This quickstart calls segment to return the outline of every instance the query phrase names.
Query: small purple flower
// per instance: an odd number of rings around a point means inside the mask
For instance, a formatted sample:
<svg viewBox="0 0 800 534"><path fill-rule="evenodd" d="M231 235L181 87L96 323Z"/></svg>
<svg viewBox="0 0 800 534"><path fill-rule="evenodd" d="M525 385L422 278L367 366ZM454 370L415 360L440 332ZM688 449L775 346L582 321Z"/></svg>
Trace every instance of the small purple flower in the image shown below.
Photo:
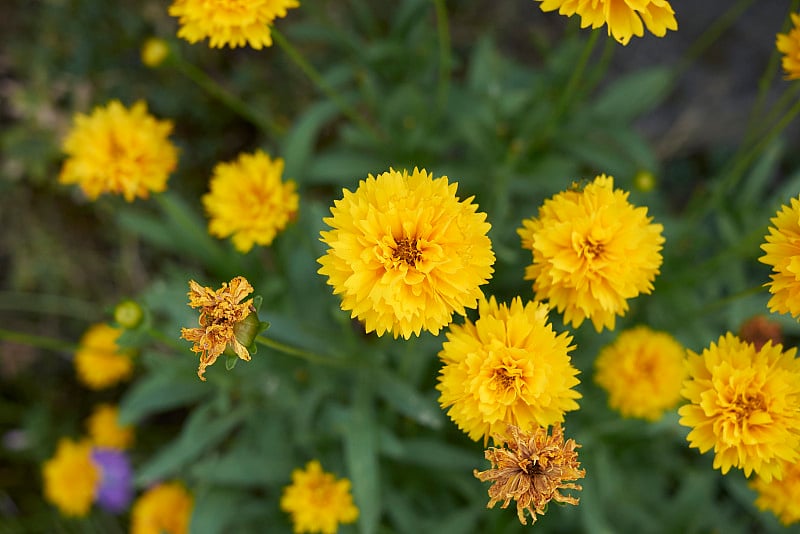
<svg viewBox="0 0 800 534"><path fill-rule="evenodd" d="M113 513L119 513L127 509L133 497L133 491L132 480L133 474L131 466L126 454L119 450L107 448L100 448L94 447L92 451L92 459L101 471L101 478L100 485L97 491L96 503L103 508Z"/></svg>

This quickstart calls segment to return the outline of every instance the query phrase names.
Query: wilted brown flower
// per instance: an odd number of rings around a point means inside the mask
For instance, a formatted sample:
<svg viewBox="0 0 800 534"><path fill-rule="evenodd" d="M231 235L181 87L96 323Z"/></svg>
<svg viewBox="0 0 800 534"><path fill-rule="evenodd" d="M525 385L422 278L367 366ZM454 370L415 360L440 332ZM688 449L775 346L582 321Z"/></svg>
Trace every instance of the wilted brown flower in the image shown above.
<svg viewBox="0 0 800 534"><path fill-rule="evenodd" d="M779 344L783 343L782 329L780 323L773 321L762 315L756 315L747 320L740 326L739 337L746 342L753 343L756 350L760 350L767 341L771 341L773 345Z"/></svg>
<svg viewBox="0 0 800 534"><path fill-rule="evenodd" d="M552 435L548 435L548 427L538 427L531 434L509 424L506 436L494 436L495 443L502 443L503 448L491 447L485 451L485 458L491 462L493 468L480 472L474 469L474 476L483 481L493 481L488 491L490 498L487 508L492 508L498 502L503 501L501 508L506 508L512 499L516 500L518 518L523 525L527 524L523 510L528 510L535 524L536 514L543 515L550 500L577 505L580 499L559 493L563 489L582 490L581 486L571 482L585 476L585 470L580 469L576 449L580 446L572 439L564 440L562 426L558 423L552 427Z"/></svg>

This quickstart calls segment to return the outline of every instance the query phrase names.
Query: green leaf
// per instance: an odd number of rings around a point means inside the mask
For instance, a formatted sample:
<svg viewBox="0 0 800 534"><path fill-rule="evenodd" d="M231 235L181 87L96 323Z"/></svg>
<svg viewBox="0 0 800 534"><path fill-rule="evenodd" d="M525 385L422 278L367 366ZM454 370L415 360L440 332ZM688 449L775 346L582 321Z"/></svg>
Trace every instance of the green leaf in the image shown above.
<svg viewBox="0 0 800 534"><path fill-rule="evenodd" d="M591 108L592 115L605 118L615 122L626 122L657 106L668 94L675 79L674 71L665 67L656 67L648 69L639 70L621 77L609 85L605 90L594 102Z"/></svg>
<svg viewBox="0 0 800 534"><path fill-rule="evenodd" d="M159 374L152 374L137 381L128 391L120 402L119 413L120 420L128 424L137 424L151 414L165 411L192 404L211 395L215 390L192 374L188 377L176 376L171 373L163 373Z"/></svg>
<svg viewBox="0 0 800 534"><path fill-rule="evenodd" d="M378 394L393 408L400 413L429 428L438 429L443 426L444 418L442 411L434 398L424 395L402 381L400 377L385 370L377 370L377 376Z"/></svg>
<svg viewBox="0 0 800 534"><path fill-rule="evenodd" d="M234 369L236 365L239 358L237 355L233 355L227 354L226 357L225 364L226 370L230 371Z"/></svg>
<svg viewBox="0 0 800 534"><path fill-rule="evenodd" d="M193 508L190 525L190 531L194 534L221 534L240 530L234 527L244 522L264 515L264 506L261 500L244 491L233 488L216 487L206 491L202 491L195 495L195 504Z"/></svg>
<svg viewBox="0 0 800 534"><path fill-rule="evenodd" d="M282 145L281 155L285 161L284 175L289 178L301 181L306 174L306 170L313 159L312 156L320 130L338 114L338 108L333 102L325 101L316 104L307 109L298 119L294 121L292 129L288 132Z"/></svg>

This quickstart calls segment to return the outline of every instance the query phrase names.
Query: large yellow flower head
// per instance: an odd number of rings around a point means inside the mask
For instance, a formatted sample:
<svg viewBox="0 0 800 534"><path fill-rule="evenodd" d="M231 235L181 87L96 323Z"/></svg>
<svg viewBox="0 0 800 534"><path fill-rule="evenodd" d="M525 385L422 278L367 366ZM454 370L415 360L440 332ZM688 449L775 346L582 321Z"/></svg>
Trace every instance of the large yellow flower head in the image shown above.
<svg viewBox="0 0 800 534"><path fill-rule="evenodd" d="M291 515L294 533L312 533L335 534L339 524L355 523L359 514L358 508L354 505L350 490L350 481L346 479L338 479L332 474L323 471L319 462L314 460L307 463L305 470L296 468L292 473L292 484L284 488L280 501L280 508Z"/></svg>
<svg viewBox="0 0 800 534"><path fill-rule="evenodd" d="M317 271L328 277L328 282L342 298L341 308L365 323L366 332L375 331L379 336L387 332L408 338L424 329L436 334L451 321L454 312L464 315L466 308L474 308L482 294L479 286L489 281L495 257L487 233L490 227L485 214L478 212L472 196L461 202L456 195L457 183L448 183L447 177L433 178L432 174L415 168L412 174L392 170L361 181L355 193L343 190L344 197L331 208L332 217L323 219L333 230L321 232L322 239L330 248L318 261L323 266Z"/></svg>
<svg viewBox="0 0 800 534"><path fill-rule="evenodd" d="M691 447L698 448L702 454L713 447L715 453L714 464L725 475L731 467L741 468L748 477L755 472L768 482L774 477L780 478L782 461L794 462L800 458L800 359L795 358L796 348L782 352L782 346L768 342L759 350L728 332L699 355L688 350L689 378L685 381L681 394L690 401L679 409L681 425L692 428L687 438Z"/></svg>
<svg viewBox="0 0 800 534"><path fill-rule="evenodd" d="M175 0L169 8L169 15L179 18L180 28L177 35L193 44L209 37L209 46L213 48L221 48L227 45L232 48L248 45L255 49L272 46L271 27L276 18L285 17L288 9L299 7L299 0Z"/></svg>
<svg viewBox="0 0 800 534"><path fill-rule="evenodd" d="M777 34L776 39L776 46L779 52L783 53L782 64L786 79L800 79L800 14L791 13L791 19L793 23L793 27L788 34Z"/></svg>
<svg viewBox="0 0 800 534"><path fill-rule="evenodd" d="M749 483L751 488L758 492L758 496L754 504L762 511L768 510L774 513L785 526L800 521L800 462L785 462L782 468L782 478L779 480L775 478L767 482L759 476Z"/></svg>
<svg viewBox="0 0 800 534"><path fill-rule="evenodd" d="M769 228L769 234L765 237L766 241L760 248L766 253L758 260L772 267L771 282L766 283L772 296L768 303L770 311L780 313L789 313L796 318L800 315L800 197L791 199L791 206L783 205L774 218L769 219L773 226Z"/></svg>
<svg viewBox="0 0 800 534"><path fill-rule="evenodd" d="M84 516L88 514L97 493L101 479L101 472L92 460L91 454L92 450L91 445L88 441L74 442L68 439L63 439L59 442L55 455L43 465L44 493L46 500L57 506L62 513L67 516Z"/></svg>
<svg viewBox="0 0 800 534"><path fill-rule="evenodd" d="M473 323L467 319L463 325L452 324L439 355L443 363L437 387L441 392L439 402L454 422L474 440L503 434L509 424L527 431L534 426L546 426L563 421L565 412L579 408L576 400L582 396L572 388L578 384L577 371L572 365L568 353L575 347L570 345L572 338L566 333L556 334L548 322L548 308L545 304L529 302L524 305L519 297L512 300L511 305L498 304L492 296L489 301L482 301L479 308L479 318Z"/></svg>
<svg viewBox="0 0 800 534"><path fill-rule="evenodd" d="M536 0L542 3L540 7L545 12L553 11L557 9L561 15L571 16L577 14L581 17L581 28L591 26L593 30L604 25L608 25L608 34L623 45L627 45L632 36L643 37L645 25L651 33L659 37L665 36L667 30L677 30L678 26L671 4L666 0Z"/></svg>
<svg viewBox="0 0 800 534"><path fill-rule="evenodd" d="M177 482L161 483L149 489L137 499L132 508L130 534L185 534L189 532L189 524L194 504L192 496L186 490L183 485Z"/></svg>
<svg viewBox="0 0 800 534"><path fill-rule="evenodd" d="M165 191L168 178L177 165L177 148L167 139L173 127L171 121L159 121L149 114L145 103L139 100L129 111L118 101L112 101L105 107L96 107L90 115L77 114L74 120L74 126L63 143L63 150L68 156L61 170L59 181L64 184L78 184L89 199L94 200L101 194L108 193L122 195L128 203L138 197L147 198L151 192Z"/></svg>
<svg viewBox="0 0 800 534"><path fill-rule="evenodd" d="M270 246L278 231L283 229L296 215L299 201L294 181L281 181L285 161L279 158L273 159L260 150L252 154L241 154L236 161L218 164L213 171L209 193L203 196L202 202L210 218L209 231L212 235L222 238L230 236L237 250L245 254L255 245Z"/></svg>
<svg viewBox="0 0 800 534"><path fill-rule="evenodd" d="M91 389L98 390L111 387L122 381L127 380L133 372L133 361L130 353L122 350L116 343L123 331L103 323L99 323L91 326L84 334L79 342L79 347L75 353L74 364L78 378L82 383Z"/></svg>
<svg viewBox="0 0 800 534"><path fill-rule="evenodd" d="M687 373L685 366L685 349L668 333L654 331L643 325L621 333L613 343L602 349L595 362L596 371L595 380L609 394L609 405L620 412L624 417L642 418L653 421L658 420L664 412L676 406L681 398L680 392Z"/></svg>
<svg viewBox="0 0 800 534"><path fill-rule="evenodd" d="M98 404L89 417L86 422L89 436L94 446L108 448L124 450L128 448L132 445L134 438L134 432L133 427L126 425L120 425L118 417L119 411L117 407L109 404Z"/></svg>
<svg viewBox="0 0 800 534"><path fill-rule="evenodd" d="M628 193L613 187L613 178L601 174L582 189L576 187L547 199L539 209L538 218L526 219L518 230L524 248L532 250L532 264L526 268L525 279L532 280L536 301L548 300L551 306L564 313L564 321L578 327L587 317L599 333L604 327L614 330L616 315L623 316L628 309L627 299L652 292L654 279L662 262L663 226L652 223L645 207L635 207L628 202Z"/></svg>

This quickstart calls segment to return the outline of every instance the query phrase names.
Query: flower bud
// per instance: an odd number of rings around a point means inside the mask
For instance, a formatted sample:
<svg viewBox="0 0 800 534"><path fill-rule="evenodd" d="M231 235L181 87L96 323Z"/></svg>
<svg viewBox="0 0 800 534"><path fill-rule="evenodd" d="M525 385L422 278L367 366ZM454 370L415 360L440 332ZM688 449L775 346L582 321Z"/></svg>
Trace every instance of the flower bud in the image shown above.
<svg viewBox="0 0 800 534"><path fill-rule="evenodd" d="M145 41L142 47L141 54L141 59L144 65L153 68L159 67L170 54L170 49L168 43L163 39L151 37Z"/></svg>
<svg viewBox="0 0 800 534"><path fill-rule="evenodd" d="M129 330L137 328L142 322L144 316L144 312L141 306L133 300L124 300L117 305L114 310L114 321L121 327Z"/></svg>

